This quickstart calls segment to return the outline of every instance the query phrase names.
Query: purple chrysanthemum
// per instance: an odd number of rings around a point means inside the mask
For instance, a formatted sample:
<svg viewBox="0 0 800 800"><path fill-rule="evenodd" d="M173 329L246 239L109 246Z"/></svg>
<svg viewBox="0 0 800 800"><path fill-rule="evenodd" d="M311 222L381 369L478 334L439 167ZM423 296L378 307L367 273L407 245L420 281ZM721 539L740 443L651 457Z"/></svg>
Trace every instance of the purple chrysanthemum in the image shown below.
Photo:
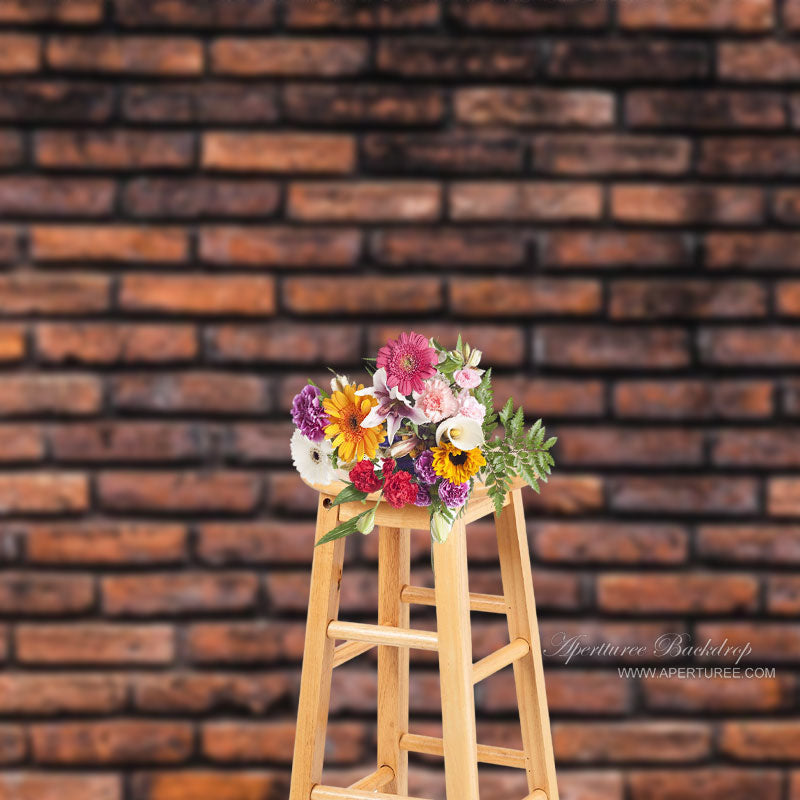
<svg viewBox="0 0 800 800"><path fill-rule="evenodd" d="M324 428L330 421L322 406L320 390L315 386L308 384L294 397L291 414L294 423L301 432L311 441L318 442L324 438Z"/></svg>
<svg viewBox="0 0 800 800"><path fill-rule="evenodd" d="M458 508L464 505L469 495L470 487L469 482L459 483L452 483L447 480L442 480L438 488L439 496L448 508Z"/></svg>
<svg viewBox="0 0 800 800"><path fill-rule="evenodd" d="M428 488L419 484L417 486L417 496L413 504L420 507L426 507L431 505L431 500Z"/></svg>
<svg viewBox="0 0 800 800"><path fill-rule="evenodd" d="M424 483L428 485L434 484L439 478L434 471L432 466L433 462L433 454L431 450L425 450L417 457L414 463L414 469L419 479Z"/></svg>

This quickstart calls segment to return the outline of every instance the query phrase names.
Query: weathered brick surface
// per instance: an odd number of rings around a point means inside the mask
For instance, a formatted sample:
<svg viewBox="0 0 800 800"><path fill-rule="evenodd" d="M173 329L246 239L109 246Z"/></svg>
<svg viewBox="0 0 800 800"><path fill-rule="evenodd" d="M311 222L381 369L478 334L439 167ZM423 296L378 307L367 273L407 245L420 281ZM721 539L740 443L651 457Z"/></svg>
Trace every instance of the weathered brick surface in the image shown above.
<svg viewBox="0 0 800 800"><path fill-rule="evenodd" d="M496 395L513 395L531 418L545 416L557 436L558 471L541 495L524 495L544 644L563 632L593 643L648 644L669 631L754 647L745 666L778 666L775 677L619 678L617 666L653 663L651 656L546 659L562 797L577 800L800 800L798 705L800 566L800 233L800 142L800 3L795 0L647 0L563 2L287 0L0 0L0 663L0 800L286 800L316 499L290 468L288 404L307 376L328 381L327 365L362 380L361 357L401 331L414 328L451 343L461 331L495 369ZM333 782L347 786L374 768L375 658L336 674L328 754ZM519 745L515 693L507 670L476 688L481 737L495 744ZM349 541L341 607L368 622L377 607L376 538ZM429 656L411 671L413 728L436 735L439 684ZM469 535L473 591L497 592L500 586L492 526L478 523ZM481 778L483 800L526 795L524 776L487 768ZM409 795L444 797L439 761L427 762L413 774ZM475 618L476 659L507 641L502 621ZM430 582L425 536L411 540L415 582ZM731 658L697 656L681 666L731 666Z"/></svg>

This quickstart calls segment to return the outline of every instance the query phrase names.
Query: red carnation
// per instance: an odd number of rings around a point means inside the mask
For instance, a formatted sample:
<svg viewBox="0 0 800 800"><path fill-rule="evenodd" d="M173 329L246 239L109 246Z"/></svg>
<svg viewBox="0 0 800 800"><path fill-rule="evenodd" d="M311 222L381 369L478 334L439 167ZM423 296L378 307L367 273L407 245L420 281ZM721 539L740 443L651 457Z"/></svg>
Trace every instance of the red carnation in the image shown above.
<svg viewBox="0 0 800 800"><path fill-rule="evenodd" d="M395 508L399 509L408 504L412 504L415 500L417 496L417 486L412 482L412 478L409 472L400 470L391 475L386 481L383 495L389 504Z"/></svg>
<svg viewBox="0 0 800 800"><path fill-rule="evenodd" d="M349 472L349 478L358 490L368 493L375 491L381 488L383 482L376 474L374 470L374 466L371 461L364 459L356 464Z"/></svg>
<svg viewBox="0 0 800 800"><path fill-rule="evenodd" d="M384 478L388 478L394 471L396 467L396 460L392 458L388 458L384 460L382 466L382 473Z"/></svg>

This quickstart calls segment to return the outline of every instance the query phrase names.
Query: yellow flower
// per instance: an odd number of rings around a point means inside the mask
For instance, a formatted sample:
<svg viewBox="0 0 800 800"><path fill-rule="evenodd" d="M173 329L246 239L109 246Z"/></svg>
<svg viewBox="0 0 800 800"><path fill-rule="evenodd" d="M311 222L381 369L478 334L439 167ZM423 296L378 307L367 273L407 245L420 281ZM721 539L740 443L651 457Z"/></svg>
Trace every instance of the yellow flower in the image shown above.
<svg viewBox="0 0 800 800"><path fill-rule="evenodd" d="M334 391L331 396L323 401L323 407L331 420L324 430L325 437L332 440L332 446L337 449L340 462L360 461L365 455L370 459L374 458L378 445L384 439L384 425L368 428L361 427L361 423L369 413L372 407L378 403L373 396L356 396L355 392L364 388L362 383L357 386L345 385L341 391Z"/></svg>
<svg viewBox="0 0 800 800"><path fill-rule="evenodd" d="M432 448L433 458L432 466L435 473L453 483L464 483L477 473L486 462L479 448L463 451L448 443L444 443L439 446Z"/></svg>

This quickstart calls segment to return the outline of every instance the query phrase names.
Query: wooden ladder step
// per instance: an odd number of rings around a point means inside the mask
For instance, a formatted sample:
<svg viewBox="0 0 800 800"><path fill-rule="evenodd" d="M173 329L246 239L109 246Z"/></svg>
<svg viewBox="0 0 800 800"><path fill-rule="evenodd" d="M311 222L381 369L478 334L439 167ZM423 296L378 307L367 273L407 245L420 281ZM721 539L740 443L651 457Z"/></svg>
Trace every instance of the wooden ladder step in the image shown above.
<svg viewBox="0 0 800 800"><path fill-rule="evenodd" d="M434 651L438 651L438 636L436 632L349 622L333 621L328 624L327 633L328 639L367 643L375 645L402 647Z"/></svg>
<svg viewBox="0 0 800 800"><path fill-rule="evenodd" d="M484 658L473 664L473 683L476 684L507 666L524 657L530 652L530 645L525 639L517 638Z"/></svg>
<svg viewBox="0 0 800 800"><path fill-rule="evenodd" d="M373 649L375 645L363 642L348 641L334 648L333 668L337 667Z"/></svg>
<svg viewBox="0 0 800 800"><path fill-rule="evenodd" d="M390 783L395 778L395 773L393 769L387 765L383 765L374 772L351 785L348 789L352 789L375 792L382 789Z"/></svg>
<svg viewBox="0 0 800 800"><path fill-rule="evenodd" d="M503 596L478 593L470 593L470 610L475 611L505 615L507 611L505 600ZM436 606L435 589L408 585L401 590L401 601L406 603L429 606Z"/></svg>
<svg viewBox="0 0 800 800"><path fill-rule="evenodd" d="M546 792L540 789L536 789L530 794L526 796L523 800L548 800L548 796Z"/></svg>
<svg viewBox="0 0 800 800"><path fill-rule="evenodd" d="M521 769L526 769L526 759L523 751L509 748L477 744L478 762ZM440 738L408 733L402 735L400 741L400 748L409 752L440 756L444 756L444 749L443 740Z"/></svg>
<svg viewBox="0 0 800 800"><path fill-rule="evenodd" d="M311 792L311 800L421 800L423 799L402 795L389 794L348 788L340 788L322 785L318 785L314 786Z"/></svg>

